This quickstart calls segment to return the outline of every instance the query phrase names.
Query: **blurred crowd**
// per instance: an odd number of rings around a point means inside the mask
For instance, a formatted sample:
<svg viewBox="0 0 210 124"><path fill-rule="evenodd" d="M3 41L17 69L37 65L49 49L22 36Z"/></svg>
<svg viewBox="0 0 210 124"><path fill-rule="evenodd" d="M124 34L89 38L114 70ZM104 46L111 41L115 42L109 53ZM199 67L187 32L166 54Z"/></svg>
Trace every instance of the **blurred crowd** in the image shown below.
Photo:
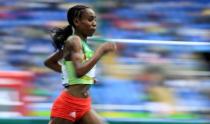
<svg viewBox="0 0 210 124"><path fill-rule="evenodd" d="M199 46L193 45L176 45L129 43L119 43L117 45L119 50L117 54L111 54L104 58L97 66L98 83L92 88L91 93L93 97L93 104L116 105L139 105L139 112L170 114L177 113L202 114L197 118L210 116L210 93L208 90L210 87L210 67L209 63L210 49L210 45L203 45ZM31 113L27 115L44 116L49 114L50 103L54 100L62 88L60 74L52 71L43 66L43 62L46 57L54 51L52 45L49 31L54 27L62 27L66 25L66 12L69 7L79 2L75 0L58 1L60 0L30 0L32 1L18 0L8 1L0 0L0 42L1 40L0 51L0 99L6 99L5 101L0 100L0 106L20 105L21 100L26 103L24 107L29 108ZM98 30L95 35L96 37L146 40L155 40L168 42L172 41L183 42L197 42L208 43L210 39L210 0L131 0L108 0L104 1L96 0L82 0L81 3L92 6L97 12ZM13 87L22 87L23 89L12 92L9 87L12 83L16 83ZM8 98L19 92L25 97L20 99L16 98ZM96 41L90 44L94 49L100 42ZM0 107L1 111L7 111L12 110ZM17 85L17 79L24 84ZM125 111L131 111L129 108ZM16 102L16 104L10 104Z"/></svg>

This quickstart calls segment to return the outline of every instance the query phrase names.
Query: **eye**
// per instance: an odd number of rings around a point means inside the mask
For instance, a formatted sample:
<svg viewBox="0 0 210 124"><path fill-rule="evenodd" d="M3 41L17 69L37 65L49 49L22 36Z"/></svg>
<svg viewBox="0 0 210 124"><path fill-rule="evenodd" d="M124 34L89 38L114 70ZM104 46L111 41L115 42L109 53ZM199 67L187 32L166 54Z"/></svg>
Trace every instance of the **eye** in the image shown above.
<svg viewBox="0 0 210 124"><path fill-rule="evenodd" d="M92 21L94 19L90 18L89 17L88 21Z"/></svg>
<svg viewBox="0 0 210 124"><path fill-rule="evenodd" d="M89 18L88 17L88 21L96 21L96 17L92 16Z"/></svg>

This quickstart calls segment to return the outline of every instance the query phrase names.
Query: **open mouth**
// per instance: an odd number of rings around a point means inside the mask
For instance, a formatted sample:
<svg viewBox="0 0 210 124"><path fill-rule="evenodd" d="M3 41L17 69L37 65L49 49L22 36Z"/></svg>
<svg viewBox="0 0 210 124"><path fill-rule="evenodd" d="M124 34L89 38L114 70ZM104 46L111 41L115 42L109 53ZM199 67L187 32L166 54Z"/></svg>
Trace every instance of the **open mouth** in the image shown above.
<svg viewBox="0 0 210 124"><path fill-rule="evenodd" d="M96 29L97 28L92 28L90 29L95 31Z"/></svg>
<svg viewBox="0 0 210 124"><path fill-rule="evenodd" d="M95 32L96 30L97 29L93 28L89 30L92 32Z"/></svg>

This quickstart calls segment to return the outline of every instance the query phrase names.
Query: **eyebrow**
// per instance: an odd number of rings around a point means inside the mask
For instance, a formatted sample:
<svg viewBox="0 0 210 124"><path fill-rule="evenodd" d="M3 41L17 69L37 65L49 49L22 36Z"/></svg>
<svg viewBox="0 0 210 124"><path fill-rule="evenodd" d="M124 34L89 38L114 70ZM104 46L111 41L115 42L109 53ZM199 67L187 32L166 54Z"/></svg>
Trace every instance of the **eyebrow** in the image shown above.
<svg viewBox="0 0 210 124"><path fill-rule="evenodd" d="M96 15L90 15L90 17L96 17Z"/></svg>
<svg viewBox="0 0 210 124"><path fill-rule="evenodd" d="M95 18L97 17L92 15L90 16L88 17L90 18Z"/></svg>

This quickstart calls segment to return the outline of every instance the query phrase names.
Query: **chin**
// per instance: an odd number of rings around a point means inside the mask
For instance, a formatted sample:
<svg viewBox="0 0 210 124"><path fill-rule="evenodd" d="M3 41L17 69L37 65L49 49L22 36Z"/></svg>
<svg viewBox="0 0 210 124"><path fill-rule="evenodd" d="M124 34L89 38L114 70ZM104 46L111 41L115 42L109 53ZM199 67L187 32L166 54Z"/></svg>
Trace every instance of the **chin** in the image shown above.
<svg viewBox="0 0 210 124"><path fill-rule="evenodd" d="M92 34L88 34L88 36L93 36L94 33L90 33Z"/></svg>
<svg viewBox="0 0 210 124"><path fill-rule="evenodd" d="M93 35L95 32L95 30L90 30L92 31L88 32L88 36L93 36Z"/></svg>

